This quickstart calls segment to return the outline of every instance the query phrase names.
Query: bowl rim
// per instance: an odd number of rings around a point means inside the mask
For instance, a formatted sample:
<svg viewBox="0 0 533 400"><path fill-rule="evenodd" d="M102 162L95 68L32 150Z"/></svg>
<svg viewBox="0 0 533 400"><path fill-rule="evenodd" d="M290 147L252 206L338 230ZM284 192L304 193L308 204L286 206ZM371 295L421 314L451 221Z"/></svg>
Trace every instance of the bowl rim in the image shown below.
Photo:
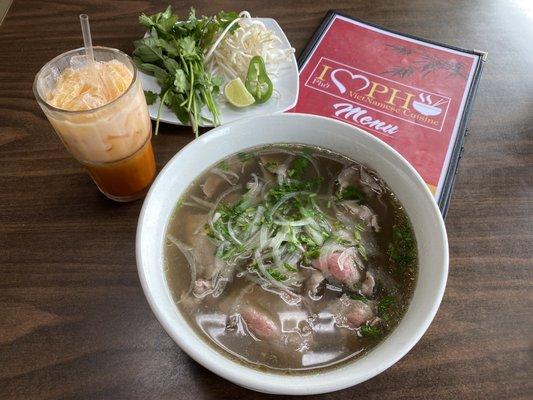
<svg viewBox="0 0 533 400"><path fill-rule="evenodd" d="M160 172L151 187L145 199L139 216L136 234L136 258L139 277L146 298L156 318L176 344L194 360L209 370L226 379L239 385L259 392L292 395L305 395L326 393L354 386L375 376L389 368L406 355L418 342L428 329L436 314L443 298L447 280L449 265L449 252L447 234L442 216L432 194L419 174L405 158L393 148L378 138L348 123L330 118L315 115L299 113L287 113L256 116L236 120L213 129L187 144L171 158ZM400 350L395 352L392 357L388 358L378 366L356 377L340 375L344 367L355 363L362 358L350 361L337 368L329 369L324 373L320 371L291 375L285 375L255 369L232 359L213 349L216 354L215 360L204 356L195 345L185 342L173 327L158 303L149 286L148 277L145 273L141 248L141 235L147 211L159 183L173 167L174 161L196 143L208 140L217 140L216 136L223 137L229 133L224 131L229 127L248 124L252 121L271 118L300 118L323 121L327 124L342 125L343 129L347 128L361 132L372 142L381 147L407 169L422 192L424 199L432 209L438 222L437 229L442 246L442 259L437 261L441 265L440 276L435 276L439 281L438 289L431 298L432 304L422 323L416 327L407 340L398 346ZM254 376L241 374L216 363L231 362L236 369L247 371ZM267 378L282 377L285 384L274 387ZM324 382L323 374L331 374L337 379L333 382ZM195 334L197 340L212 348L213 346ZM373 350L379 348L380 343Z"/></svg>

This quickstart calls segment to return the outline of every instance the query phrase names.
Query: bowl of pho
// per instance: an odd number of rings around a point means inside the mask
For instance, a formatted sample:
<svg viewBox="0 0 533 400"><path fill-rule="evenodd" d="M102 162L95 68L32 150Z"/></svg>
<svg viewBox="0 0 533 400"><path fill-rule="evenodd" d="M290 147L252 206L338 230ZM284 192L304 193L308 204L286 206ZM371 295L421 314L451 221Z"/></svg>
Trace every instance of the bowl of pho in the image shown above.
<svg viewBox="0 0 533 400"><path fill-rule="evenodd" d="M405 355L420 339L436 314L445 289L448 267L448 244L443 220L434 199L421 177L399 153L368 133L340 121L304 114L284 114L249 118L215 128L186 146L170 160L157 178L145 200L138 223L136 249L139 276L148 301L159 322L178 345L196 361L227 380L256 391L281 394L317 394L354 386L384 371Z"/></svg>

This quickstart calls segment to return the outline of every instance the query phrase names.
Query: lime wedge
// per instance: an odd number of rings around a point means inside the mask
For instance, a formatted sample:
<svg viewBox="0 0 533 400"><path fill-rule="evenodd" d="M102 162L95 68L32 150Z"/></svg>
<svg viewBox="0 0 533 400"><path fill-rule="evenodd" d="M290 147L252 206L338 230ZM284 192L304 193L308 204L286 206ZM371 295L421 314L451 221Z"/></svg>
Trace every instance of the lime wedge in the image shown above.
<svg viewBox="0 0 533 400"><path fill-rule="evenodd" d="M238 77L229 82L224 89L224 93L227 100L233 105L240 108L248 106L254 103L255 101L254 97L249 93L241 79Z"/></svg>

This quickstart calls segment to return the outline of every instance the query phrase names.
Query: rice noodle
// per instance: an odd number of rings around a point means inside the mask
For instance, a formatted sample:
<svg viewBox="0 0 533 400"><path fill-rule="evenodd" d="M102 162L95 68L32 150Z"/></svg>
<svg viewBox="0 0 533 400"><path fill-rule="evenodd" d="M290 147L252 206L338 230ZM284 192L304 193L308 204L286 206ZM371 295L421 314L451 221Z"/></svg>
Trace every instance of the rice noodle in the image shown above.
<svg viewBox="0 0 533 400"><path fill-rule="evenodd" d="M273 250L273 251L277 249L282 243L282 242L286 241L288 237L288 232L284 229L282 229L272 238L269 245Z"/></svg>
<svg viewBox="0 0 533 400"><path fill-rule="evenodd" d="M212 239L217 247L215 256L225 267L218 269L207 289L214 295L221 295L228 281L234 276L244 277L259 284L263 289L277 294L290 305L301 300L304 280L309 276L305 268L320 268L315 262L326 265L329 256L334 253L343 265L349 261L362 270L362 262L357 253L359 245L363 246L363 241L355 236L358 220L351 216L334 194L334 183L330 184L328 195L320 195L314 190L301 190L299 177L289 178L288 170L294 157L301 156L308 160L306 171L320 175L320 170L314 159L304 153L279 150L272 152L267 150L255 154L261 168L268 166L268 170L264 170L265 180L252 172L246 183L236 184L240 176L215 167L210 171L234 185L217 196L208 213L208 223L213 232ZM239 201L229 202L222 208L221 203L231 194L243 189L247 190ZM353 173L358 174L358 169L344 168L342 172L351 180ZM329 215L321 209L328 201ZM326 267L325 276L333 278ZM263 157L273 153L277 157ZM297 267L296 271L286 265ZM333 285L340 283L333 280ZM318 260L311 262L316 256Z"/></svg>
<svg viewBox="0 0 533 400"><path fill-rule="evenodd" d="M260 240L260 233L261 232L257 231L243 244L243 248L244 246L245 250L249 251L251 250L259 244Z"/></svg>
<svg viewBox="0 0 533 400"><path fill-rule="evenodd" d="M301 300L301 296L289 291L284 290L277 287L273 287L267 279L266 279L256 271L252 273L247 271L243 276L243 277L253 283L259 285L262 289L266 291L277 295L286 303L290 305L294 305L299 304Z"/></svg>

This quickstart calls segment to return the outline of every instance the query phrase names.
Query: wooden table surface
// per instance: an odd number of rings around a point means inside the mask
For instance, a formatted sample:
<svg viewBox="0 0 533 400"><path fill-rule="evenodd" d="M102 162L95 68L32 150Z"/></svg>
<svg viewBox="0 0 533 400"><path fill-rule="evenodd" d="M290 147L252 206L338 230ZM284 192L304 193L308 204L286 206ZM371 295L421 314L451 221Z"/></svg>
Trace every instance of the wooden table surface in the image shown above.
<svg viewBox="0 0 533 400"><path fill-rule="evenodd" d="M139 284L134 255L135 228L142 202L118 205L102 197L82 168L68 155L39 108L32 93L33 78L41 66L57 54L81 45L78 13L89 13L95 43L132 52L132 41L142 35L143 29L136 23L139 12L158 12L166 3L153 1L15 1L0 28L0 399L199 399L274 398L243 389L222 379L195 363L173 343L152 314ZM460 46L488 51L488 60L477 96L447 222L451 256L449 280L443 303L431 327L411 352L389 370L358 386L321 397L325 399L395 399L399 398L470 399L533 398L533 190L533 3L526 0L435 0L299 2L257 0L234 2L201 1L194 4L199 13L210 14L222 9L248 9L252 14L276 18L299 53L329 8L336 8L354 16L404 32ZM190 130L163 125L159 136L153 139L159 168L193 137ZM178 3L175 8L183 14L190 4Z"/></svg>

